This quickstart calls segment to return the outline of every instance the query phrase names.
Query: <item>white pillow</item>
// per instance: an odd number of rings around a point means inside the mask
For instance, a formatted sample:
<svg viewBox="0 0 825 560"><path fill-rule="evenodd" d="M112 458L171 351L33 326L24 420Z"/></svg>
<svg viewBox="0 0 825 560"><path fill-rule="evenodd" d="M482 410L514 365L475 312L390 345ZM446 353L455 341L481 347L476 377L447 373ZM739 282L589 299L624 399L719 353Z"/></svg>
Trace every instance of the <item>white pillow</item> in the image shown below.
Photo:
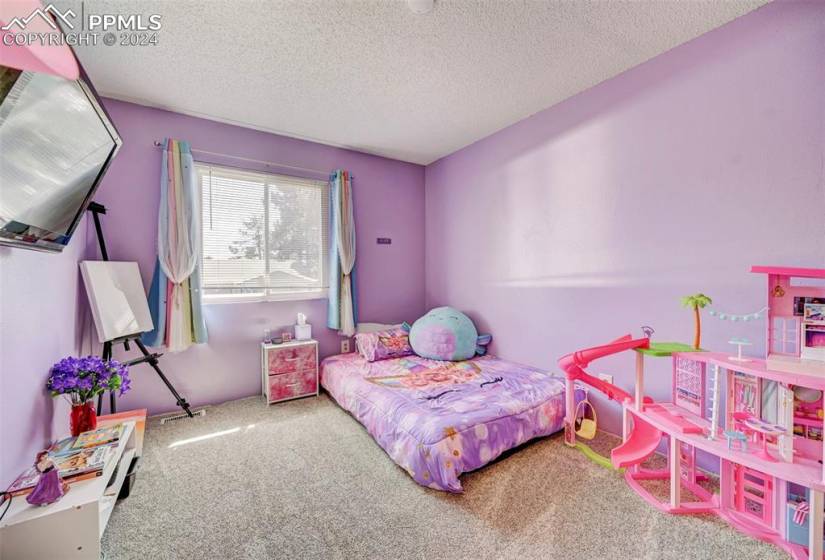
<svg viewBox="0 0 825 560"><path fill-rule="evenodd" d="M356 328L356 333L368 333L375 332L397 328L401 327L402 324L393 324L371 323L359 323Z"/></svg>

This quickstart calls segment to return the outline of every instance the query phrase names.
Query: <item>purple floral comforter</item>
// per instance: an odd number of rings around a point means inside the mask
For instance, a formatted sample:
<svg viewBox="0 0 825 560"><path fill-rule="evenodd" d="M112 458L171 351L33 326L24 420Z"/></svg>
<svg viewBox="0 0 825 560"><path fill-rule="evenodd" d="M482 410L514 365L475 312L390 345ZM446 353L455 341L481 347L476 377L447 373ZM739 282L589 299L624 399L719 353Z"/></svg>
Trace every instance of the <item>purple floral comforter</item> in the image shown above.
<svg viewBox="0 0 825 560"><path fill-rule="evenodd" d="M339 404L363 424L381 447L420 484L434 489L456 492L462 492L459 475L479 468L508 450L536 437L548 435L562 429L564 414L564 381L537 369L486 356L460 362L444 362L412 356L369 363L355 352L326 358L321 365L321 384Z"/></svg>

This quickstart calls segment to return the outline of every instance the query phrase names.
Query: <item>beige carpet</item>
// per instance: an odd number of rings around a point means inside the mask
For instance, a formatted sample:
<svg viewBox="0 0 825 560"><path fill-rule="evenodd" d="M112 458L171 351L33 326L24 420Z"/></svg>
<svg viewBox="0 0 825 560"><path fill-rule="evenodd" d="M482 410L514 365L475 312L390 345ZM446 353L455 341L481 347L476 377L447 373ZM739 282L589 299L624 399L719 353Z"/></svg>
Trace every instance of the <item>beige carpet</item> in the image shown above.
<svg viewBox="0 0 825 560"><path fill-rule="evenodd" d="M479 471L463 475L464 495L451 495L419 487L385 455L364 429L326 396L269 406L256 397L209 408L205 417L162 425L150 421L141 471L132 496L117 505L103 542L107 560L332 558L337 559L607 559L768 559L788 557L780 550L741 535L712 516L691 517L659 514L631 491L619 474L594 465L579 452L565 447L559 435L539 440Z"/></svg>

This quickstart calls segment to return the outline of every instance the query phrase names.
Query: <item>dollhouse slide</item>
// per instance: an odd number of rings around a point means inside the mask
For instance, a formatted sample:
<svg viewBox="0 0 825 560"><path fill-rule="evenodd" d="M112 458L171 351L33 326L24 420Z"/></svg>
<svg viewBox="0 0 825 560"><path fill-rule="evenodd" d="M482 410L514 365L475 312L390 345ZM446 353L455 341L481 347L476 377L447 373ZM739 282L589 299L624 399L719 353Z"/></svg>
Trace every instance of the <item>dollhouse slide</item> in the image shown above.
<svg viewBox="0 0 825 560"><path fill-rule="evenodd" d="M633 401L633 397L625 391L614 385L590 375L583 369L596 359L628 350L640 348L649 348L650 342L648 338L634 339L628 334L605 345L581 350L567 355L559 360L559 364L565 372L568 380L578 380L584 382L602 392L611 399L624 403ZM622 468L640 463L653 454L660 442L663 433L637 417L634 422L634 427L627 440L621 445L613 450L611 454L611 461L614 468Z"/></svg>
<svg viewBox="0 0 825 560"><path fill-rule="evenodd" d="M633 339L629 334L613 341L606 345L580 350L562 357L559 361L559 365L565 372L567 379L571 381L579 380L599 390L611 399L620 402L633 398L629 393L612 384L590 375L583 368L587 367L594 360L630 349L649 347L649 338Z"/></svg>
<svg viewBox="0 0 825 560"><path fill-rule="evenodd" d="M597 389L611 399L623 403L633 401L634 397L627 392L611 383L588 374L584 368L597 359L628 350L649 348L649 337L634 339L628 334L605 345L580 350L562 357L558 362L566 377L566 399L565 442L568 446L575 447L584 452L586 456L598 464L607 468L623 468L607 457L600 455L582 442L577 440L577 436L587 439L592 438L594 434L587 435L577 428L577 411L579 407L574 406L575 383L583 383ZM623 452L626 461L632 464L632 457L639 457L652 443L654 451L661 434L655 439L653 433L646 432L640 425L640 429L634 440L635 444L628 443ZM641 403L643 399L640 390L635 398ZM652 402L649 398L644 398L644 402ZM638 461L643 461L645 457L640 457ZM592 427L595 433L595 422Z"/></svg>
<svg viewBox="0 0 825 560"><path fill-rule="evenodd" d="M623 468L638 464L644 461L654 453L660 442L662 437L662 432L637 417L634 420L634 426L626 441L612 450L611 457L612 463L615 468Z"/></svg>

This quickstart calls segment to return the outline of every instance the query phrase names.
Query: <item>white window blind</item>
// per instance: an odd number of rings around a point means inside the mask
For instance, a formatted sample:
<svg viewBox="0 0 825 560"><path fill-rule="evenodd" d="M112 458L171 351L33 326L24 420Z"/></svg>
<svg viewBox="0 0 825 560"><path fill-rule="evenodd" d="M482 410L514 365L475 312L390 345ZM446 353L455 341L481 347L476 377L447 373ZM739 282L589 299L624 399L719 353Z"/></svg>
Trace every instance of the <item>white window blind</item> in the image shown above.
<svg viewBox="0 0 825 560"><path fill-rule="evenodd" d="M292 299L307 297L322 297L327 286L326 271L328 248L328 186L326 182L281 175L244 171L236 169L196 163L196 169L202 197L202 250L201 273L203 291L206 302L227 301Z"/></svg>

